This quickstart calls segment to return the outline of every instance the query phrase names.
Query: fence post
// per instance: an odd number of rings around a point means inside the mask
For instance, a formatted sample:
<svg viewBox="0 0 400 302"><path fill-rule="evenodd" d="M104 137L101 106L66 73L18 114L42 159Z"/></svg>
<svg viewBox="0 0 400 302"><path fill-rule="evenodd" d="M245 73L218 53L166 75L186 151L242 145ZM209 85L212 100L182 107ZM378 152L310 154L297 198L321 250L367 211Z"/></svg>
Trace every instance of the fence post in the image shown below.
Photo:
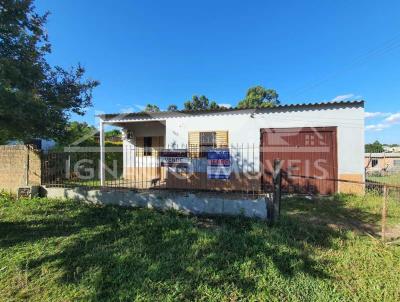
<svg viewBox="0 0 400 302"><path fill-rule="evenodd" d="M100 179L100 185L103 186L105 185L105 146L104 129L104 125L103 120L100 120L100 125L99 129L100 135L100 169L99 173Z"/></svg>
<svg viewBox="0 0 400 302"><path fill-rule="evenodd" d="M272 218L273 222L278 220L280 215L281 201L281 162L278 158L277 160L274 160L274 164L273 183L274 187L273 202L273 211Z"/></svg>
<svg viewBox="0 0 400 302"><path fill-rule="evenodd" d="M386 185L383 188L383 196L382 213L381 232L381 238L383 242L385 241L386 237L386 225L387 209L387 205L388 189Z"/></svg>
<svg viewBox="0 0 400 302"><path fill-rule="evenodd" d="M71 155L70 145L68 148L68 152L67 157L65 163L65 179L69 180L71 177L71 172L70 174L71 168L71 157L70 153ZM64 151L65 153L65 148Z"/></svg>

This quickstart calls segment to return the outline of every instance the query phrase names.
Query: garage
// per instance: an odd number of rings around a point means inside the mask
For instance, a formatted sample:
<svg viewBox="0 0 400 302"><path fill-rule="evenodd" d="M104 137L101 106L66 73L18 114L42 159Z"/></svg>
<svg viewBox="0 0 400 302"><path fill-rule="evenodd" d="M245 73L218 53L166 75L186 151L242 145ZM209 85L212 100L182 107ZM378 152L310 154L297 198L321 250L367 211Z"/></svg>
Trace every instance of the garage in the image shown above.
<svg viewBox="0 0 400 302"><path fill-rule="evenodd" d="M314 194L331 194L337 192L337 184L336 180L338 175L337 158L337 134L336 127L308 127L304 128L275 128L261 129L261 142L260 154L262 174L262 185L267 190L271 190L273 183L273 170L274 160L279 159L281 164L282 178L282 191L289 193Z"/></svg>

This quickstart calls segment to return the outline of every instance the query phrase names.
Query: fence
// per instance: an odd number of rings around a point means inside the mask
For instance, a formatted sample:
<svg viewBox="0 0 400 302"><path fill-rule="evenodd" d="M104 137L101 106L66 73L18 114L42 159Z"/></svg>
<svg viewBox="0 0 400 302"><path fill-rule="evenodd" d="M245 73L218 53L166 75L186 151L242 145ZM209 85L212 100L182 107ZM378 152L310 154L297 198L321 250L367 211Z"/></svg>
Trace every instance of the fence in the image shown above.
<svg viewBox="0 0 400 302"><path fill-rule="evenodd" d="M77 186L119 188L144 189L152 188L165 189L213 190L220 191L237 191L253 193L273 191L273 159L267 160L262 159L263 150L258 146L242 144L219 149L207 148L199 148L195 146L183 146L171 148L154 148L123 146L106 147L104 163L105 176L102 181L100 170L101 163L100 150L96 147L87 147L71 148L61 152L51 152L42 156L42 184L49 186ZM369 166L376 158L366 158L366 180L357 181L338 179L331 174L323 173L326 165L314 168L315 163L304 163L305 167L310 165L312 169L292 169L290 161L286 161L282 166L282 193L323 194L331 194L336 192L361 193L367 191L377 190L382 192L381 184L394 185L400 185L400 175L395 169L378 171L372 171ZM298 164L294 159L293 163ZM316 172L323 176L318 176Z"/></svg>
<svg viewBox="0 0 400 302"><path fill-rule="evenodd" d="M365 169L366 179L371 182L391 184L392 185L400 185L400 153L396 152L369 152L365 154Z"/></svg>
<svg viewBox="0 0 400 302"><path fill-rule="evenodd" d="M95 147L81 148L73 148L60 152L51 152L42 156L42 184L49 186L76 186L118 188L137 189L180 189L218 191L235 191L256 194L261 192L261 177L259 163L260 148L256 146L244 145L238 145L227 148L214 149L185 146L178 148L154 148L106 147L104 164L105 176L103 182L100 174L101 159L99 149Z"/></svg>

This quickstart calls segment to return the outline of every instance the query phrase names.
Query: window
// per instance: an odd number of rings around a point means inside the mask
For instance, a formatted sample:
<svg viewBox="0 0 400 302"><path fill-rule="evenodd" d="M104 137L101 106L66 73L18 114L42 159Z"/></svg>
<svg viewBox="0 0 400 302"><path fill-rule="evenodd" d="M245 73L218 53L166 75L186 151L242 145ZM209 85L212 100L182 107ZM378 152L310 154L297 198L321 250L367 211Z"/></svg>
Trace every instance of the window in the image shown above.
<svg viewBox="0 0 400 302"><path fill-rule="evenodd" d="M127 130L126 134L126 138L129 140L134 139L134 136L132 131L131 130Z"/></svg>
<svg viewBox="0 0 400 302"><path fill-rule="evenodd" d="M394 166L398 167L399 165L400 167L400 160L394 160L394 163L393 161Z"/></svg>
<svg viewBox="0 0 400 302"><path fill-rule="evenodd" d="M207 153L209 149L216 147L216 132L200 132L200 157L207 157Z"/></svg>
<svg viewBox="0 0 400 302"><path fill-rule="evenodd" d="M188 136L188 145L189 157L194 158L207 157L207 150L211 148L228 148L228 131L217 130L215 131L200 131L202 132L194 131L189 131Z"/></svg>
<svg viewBox="0 0 400 302"><path fill-rule="evenodd" d="M376 159L372 159L371 164L372 167L374 167L378 165L378 160Z"/></svg>
<svg viewBox="0 0 400 302"><path fill-rule="evenodd" d="M143 143L144 149L144 156L151 156L152 154L152 137L144 137Z"/></svg>

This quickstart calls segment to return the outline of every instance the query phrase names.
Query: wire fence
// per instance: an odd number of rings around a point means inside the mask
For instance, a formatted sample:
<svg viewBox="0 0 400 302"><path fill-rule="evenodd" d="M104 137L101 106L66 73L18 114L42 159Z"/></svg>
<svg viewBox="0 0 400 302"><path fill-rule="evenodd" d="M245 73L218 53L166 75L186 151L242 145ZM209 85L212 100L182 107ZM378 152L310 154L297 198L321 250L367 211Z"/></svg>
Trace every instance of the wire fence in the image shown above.
<svg viewBox="0 0 400 302"><path fill-rule="evenodd" d="M366 179L371 182L378 183L384 183L392 185L400 185L400 152L365 152L365 171Z"/></svg>

